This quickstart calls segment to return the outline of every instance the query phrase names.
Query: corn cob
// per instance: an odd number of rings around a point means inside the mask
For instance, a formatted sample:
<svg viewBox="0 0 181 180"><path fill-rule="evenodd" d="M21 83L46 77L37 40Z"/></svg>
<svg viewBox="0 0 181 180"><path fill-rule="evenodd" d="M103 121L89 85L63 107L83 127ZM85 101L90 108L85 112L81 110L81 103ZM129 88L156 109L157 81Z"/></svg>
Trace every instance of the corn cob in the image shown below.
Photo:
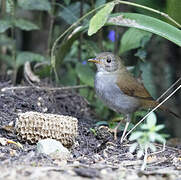
<svg viewBox="0 0 181 180"><path fill-rule="evenodd" d="M28 112L24 113L19 113L18 115L18 119L16 120L15 129L20 140L25 141L26 141L32 144L37 142L41 139L50 138L55 139L61 142L64 146L69 147L73 145L76 137L78 134L78 122L77 118L69 116L50 114L48 114L36 112Z"/></svg>

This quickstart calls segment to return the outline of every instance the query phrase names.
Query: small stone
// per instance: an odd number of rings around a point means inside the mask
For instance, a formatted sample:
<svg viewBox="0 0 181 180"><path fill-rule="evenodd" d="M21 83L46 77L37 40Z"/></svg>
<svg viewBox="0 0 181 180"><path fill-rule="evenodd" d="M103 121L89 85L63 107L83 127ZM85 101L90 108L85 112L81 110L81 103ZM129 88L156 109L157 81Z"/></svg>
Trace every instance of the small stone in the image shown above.
<svg viewBox="0 0 181 180"><path fill-rule="evenodd" d="M99 172L104 175L108 174L107 170L105 169L103 169Z"/></svg>
<svg viewBox="0 0 181 180"><path fill-rule="evenodd" d="M71 153L68 150L68 149L63 146L60 142L53 139L52 139L46 138L48 139L40 140L37 144L37 150L39 153L43 153L49 155L54 159L66 160L70 158L71 157Z"/></svg>

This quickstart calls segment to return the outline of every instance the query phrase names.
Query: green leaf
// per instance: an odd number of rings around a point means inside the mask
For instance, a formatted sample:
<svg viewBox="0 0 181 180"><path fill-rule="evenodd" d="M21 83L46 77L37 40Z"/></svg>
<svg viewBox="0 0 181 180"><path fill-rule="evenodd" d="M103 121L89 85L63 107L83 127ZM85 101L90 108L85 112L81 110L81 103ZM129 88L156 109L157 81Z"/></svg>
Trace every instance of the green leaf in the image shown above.
<svg viewBox="0 0 181 180"><path fill-rule="evenodd" d="M156 116L154 112L152 112L146 119L147 124L148 128L151 128L156 125L157 120Z"/></svg>
<svg viewBox="0 0 181 180"><path fill-rule="evenodd" d="M164 128L166 126L162 125L158 125L155 127L155 131L158 131Z"/></svg>
<svg viewBox="0 0 181 180"><path fill-rule="evenodd" d="M0 33L2 33L6 31L8 29L12 27L11 21L5 20L0 20Z"/></svg>
<svg viewBox="0 0 181 180"><path fill-rule="evenodd" d="M30 10L41 10L50 11L51 7L50 2L47 0L18 0L18 3L19 7L23 8L21 9Z"/></svg>
<svg viewBox="0 0 181 180"><path fill-rule="evenodd" d="M133 132L129 138L130 142L131 141L135 140L139 138L143 135L143 132L139 131L135 131L137 132Z"/></svg>
<svg viewBox="0 0 181 180"><path fill-rule="evenodd" d="M161 134L156 134L155 140L161 143L165 143L166 142L165 138L160 135Z"/></svg>
<svg viewBox="0 0 181 180"><path fill-rule="evenodd" d="M16 67L18 67L22 65L26 62L28 61L32 62L34 61L38 62L42 62L48 60L43 56L41 55L36 53L26 52L21 52L17 55L16 62Z"/></svg>
<svg viewBox="0 0 181 180"><path fill-rule="evenodd" d="M87 85L91 86L92 88L94 85L94 79L93 79L95 74L91 68L87 65L84 65L80 63L77 63L76 65L76 69L75 69L77 74L81 81Z"/></svg>
<svg viewBox="0 0 181 180"><path fill-rule="evenodd" d="M147 124L143 124L139 127L143 130L148 130L149 128Z"/></svg>
<svg viewBox="0 0 181 180"><path fill-rule="evenodd" d="M39 27L33 23L27 20L23 19L15 19L14 22L15 26L21 29L22 30L30 31L31 30L35 30L39 29Z"/></svg>
<svg viewBox="0 0 181 180"><path fill-rule="evenodd" d="M129 50L134 49L140 47L144 46L143 45L143 41L145 37L146 38L150 39L152 34L149 32L134 28L129 28L123 35L121 39L121 44L120 53L123 53ZM145 46L145 43L144 44Z"/></svg>
<svg viewBox="0 0 181 180"><path fill-rule="evenodd" d="M149 132L148 135L151 142L155 142L156 136L157 134L154 132Z"/></svg>
<svg viewBox="0 0 181 180"><path fill-rule="evenodd" d="M173 42L179 46L181 46L181 30L165 22L155 18L148 16L135 13L119 13L111 15L111 16L108 20L106 25L115 25L120 26L133 27L150 32L156 34L169 40Z"/></svg>
<svg viewBox="0 0 181 180"><path fill-rule="evenodd" d="M88 31L88 35L90 36L97 32L106 22L108 18L108 17L112 11L114 7L115 3L113 2L109 3L107 3L105 7L100 10L91 18Z"/></svg>

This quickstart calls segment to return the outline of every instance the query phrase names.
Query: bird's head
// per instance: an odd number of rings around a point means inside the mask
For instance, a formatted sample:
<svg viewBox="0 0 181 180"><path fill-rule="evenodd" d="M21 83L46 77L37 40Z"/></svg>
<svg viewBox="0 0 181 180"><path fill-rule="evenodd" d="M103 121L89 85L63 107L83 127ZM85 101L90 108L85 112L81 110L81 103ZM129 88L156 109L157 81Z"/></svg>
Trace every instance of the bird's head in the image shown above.
<svg viewBox="0 0 181 180"><path fill-rule="evenodd" d="M123 67L124 69L124 66L120 58L112 53L108 52L103 52L99 54L95 57L97 58L90 59L87 61L92 62L94 62L96 64L98 72L115 72L122 69Z"/></svg>

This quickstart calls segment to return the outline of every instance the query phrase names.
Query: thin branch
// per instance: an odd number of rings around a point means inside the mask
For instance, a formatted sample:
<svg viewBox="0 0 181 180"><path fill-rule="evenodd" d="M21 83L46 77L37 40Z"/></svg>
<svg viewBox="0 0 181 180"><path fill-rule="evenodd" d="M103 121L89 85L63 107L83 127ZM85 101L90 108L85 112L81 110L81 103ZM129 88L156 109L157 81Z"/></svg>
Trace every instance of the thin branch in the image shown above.
<svg viewBox="0 0 181 180"><path fill-rule="evenodd" d="M178 87L167 97L154 108L145 116L129 131L128 132L125 136L123 140L125 140L126 137L140 124L153 112L157 109L164 103L172 96L181 88L181 85L178 86L180 87Z"/></svg>
<svg viewBox="0 0 181 180"><path fill-rule="evenodd" d="M42 90L54 91L55 90L64 90L77 89L90 87L87 85L76 85L78 86L73 86L59 87L55 87L53 88L44 86L40 87L42 86L18 86L14 87L16 86L10 87L6 87L1 89L1 92L4 92L10 90L18 90L25 89L34 88Z"/></svg>
<svg viewBox="0 0 181 180"><path fill-rule="evenodd" d="M166 18L175 24L180 28L181 28L181 24L180 24L172 18L167 14L162 12L149 7L144 6L139 4L134 3L120 0L115 0L116 3L119 4L117 3L125 4L137 7L148 10L149 11L151 11L165 17Z"/></svg>

